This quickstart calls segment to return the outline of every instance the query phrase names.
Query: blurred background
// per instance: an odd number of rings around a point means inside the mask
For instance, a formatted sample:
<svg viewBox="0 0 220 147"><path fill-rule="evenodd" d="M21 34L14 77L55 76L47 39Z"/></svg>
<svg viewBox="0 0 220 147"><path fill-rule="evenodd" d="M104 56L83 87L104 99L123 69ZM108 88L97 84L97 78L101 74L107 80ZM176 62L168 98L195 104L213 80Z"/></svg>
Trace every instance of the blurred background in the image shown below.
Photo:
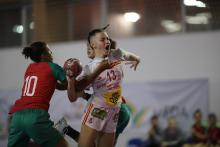
<svg viewBox="0 0 220 147"><path fill-rule="evenodd" d="M219 14L220 1L216 0L156 0L105 0L1 0L0 3L0 33L2 34L0 37L0 47L16 46L23 45L35 40L44 40L48 42L60 42L78 40L83 40L86 38L88 31L95 27L104 26L107 24L111 24L110 36L115 37L125 38L139 36L145 36L188 33L193 32L203 32L219 30L220 27Z"/></svg>
<svg viewBox="0 0 220 147"><path fill-rule="evenodd" d="M159 118L160 126L164 129L168 125L167 121L171 116L176 118L179 127L183 129L185 138L189 137L191 133L191 127L194 122L193 114L197 109L202 112L202 121L208 129L208 114L215 113L218 119L220 115L220 42L220 0L0 0L0 146L6 146L7 142L7 114L10 107L20 95L20 90L23 83L23 76L26 68L31 61L25 60L21 53L23 47L34 41L42 40L48 43L53 53L54 61L62 66L65 60L71 57L78 58L85 65L89 61L86 54L86 41L88 33L91 29L103 27L110 23L110 26L107 31L110 37L117 41L118 47L133 52L141 57L141 62L137 71L133 71L127 66L124 67L124 88L123 95L127 100L132 116L128 126L118 140L117 147L131 147L133 139L145 141L149 138L148 133L151 126L151 117L156 114ZM52 101L50 111L51 119L56 122L64 115L70 124L76 129L80 130L80 118L86 103L80 100L75 103L69 103L65 92L56 92ZM78 146L70 138L66 138L69 142L71 146ZM133 145L138 146L136 141Z"/></svg>

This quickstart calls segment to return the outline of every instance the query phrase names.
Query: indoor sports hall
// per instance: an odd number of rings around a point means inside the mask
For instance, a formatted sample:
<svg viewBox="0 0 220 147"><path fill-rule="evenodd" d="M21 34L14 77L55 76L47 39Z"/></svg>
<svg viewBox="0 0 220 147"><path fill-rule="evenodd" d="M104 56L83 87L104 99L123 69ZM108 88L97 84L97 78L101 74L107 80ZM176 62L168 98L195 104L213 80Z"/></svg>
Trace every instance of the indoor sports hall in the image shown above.
<svg viewBox="0 0 220 147"><path fill-rule="evenodd" d="M15 119L14 114L9 114L16 100L26 95L27 99L29 95L33 99L37 81L34 77L29 79L25 78L27 68L33 61L25 58L22 54L23 48L29 46L34 42L41 41L46 42L46 47L53 58L53 62L62 68L66 60L70 58L75 58L79 60L85 72L88 65L96 59L89 59L87 55L88 46L92 48L97 44L94 36L89 38L88 35L91 30L99 28L104 35L109 48L109 38L116 41L116 48L122 53L114 56L123 68L123 74L122 91L120 97L124 98L126 107L129 111L129 119L120 133L113 146L118 147L220 147L220 0L0 0L0 147L9 147L8 143L10 131L13 127L11 120ZM56 89L49 103L48 113L51 121L55 124L64 119L68 125L80 133L82 117L89 102L79 97L73 102L69 102L67 89L60 91ZM138 62L135 63L136 71L123 59L127 52L135 56ZM70 147L77 147L78 143L66 134L60 133ZM26 134L29 138L27 146L32 147L40 147L33 138ZM87 88L86 92L93 98L96 92ZM94 116L102 117L105 113L100 113ZM111 58L109 54L102 60ZM20 147L18 143L14 143L14 147ZM118 124L122 121L119 114ZM101 146L96 143L94 139L94 146ZM31 109L26 107L20 109ZM47 69L42 68L41 72ZM111 77L110 82L115 78Z"/></svg>

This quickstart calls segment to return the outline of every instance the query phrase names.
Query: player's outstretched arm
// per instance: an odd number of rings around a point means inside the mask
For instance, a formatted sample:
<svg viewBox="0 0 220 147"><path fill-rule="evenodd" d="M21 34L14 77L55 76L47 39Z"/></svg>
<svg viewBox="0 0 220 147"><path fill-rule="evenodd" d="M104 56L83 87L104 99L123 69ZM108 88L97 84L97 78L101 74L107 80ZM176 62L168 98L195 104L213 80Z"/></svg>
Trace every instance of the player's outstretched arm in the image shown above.
<svg viewBox="0 0 220 147"><path fill-rule="evenodd" d="M97 78L99 74L105 70L106 69L108 69L112 67L111 64L109 64L108 60L102 60L104 61L100 62L99 66L90 74L85 76L84 78L79 81L77 81L76 86L76 90L78 91L82 91Z"/></svg>
<svg viewBox="0 0 220 147"><path fill-rule="evenodd" d="M134 68L134 70L136 70L138 65L139 65L140 61L140 57L136 55L133 53L126 51L124 51L124 58L126 61L130 61L125 64L129 64L130 66L130 68Z"/></svg>

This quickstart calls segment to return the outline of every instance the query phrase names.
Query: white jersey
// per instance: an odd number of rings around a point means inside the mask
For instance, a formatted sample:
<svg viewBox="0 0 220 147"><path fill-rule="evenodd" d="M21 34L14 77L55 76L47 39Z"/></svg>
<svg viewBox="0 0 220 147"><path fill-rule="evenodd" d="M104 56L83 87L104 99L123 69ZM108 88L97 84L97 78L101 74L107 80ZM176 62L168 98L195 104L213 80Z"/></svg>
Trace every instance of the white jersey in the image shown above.
<svg viewBox="0 0 220 147"><path fill-rule="evenodd" d="M121 95L122 91L121 90L121 86L123 75L122 65L120 63L112 68L104 71L92 82L90 86L93 88L93 93L91 101L93 103L104 106L113 106L117 105L120 106L121 100ZM79 80L85 76L93 72L98 66L103 59L104 58L94 58L89 64L85 66L82 73L76 78Z"/></svg>

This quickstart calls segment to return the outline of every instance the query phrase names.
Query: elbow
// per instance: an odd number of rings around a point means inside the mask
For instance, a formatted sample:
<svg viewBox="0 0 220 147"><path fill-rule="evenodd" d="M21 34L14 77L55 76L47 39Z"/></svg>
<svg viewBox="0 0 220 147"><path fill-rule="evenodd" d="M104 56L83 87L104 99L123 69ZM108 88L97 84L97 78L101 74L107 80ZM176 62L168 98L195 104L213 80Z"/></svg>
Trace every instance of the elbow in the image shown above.
<svg viewBox="0 0 220 147"><path fill-rule="evenodd" d="M73 100L70 99L71 104L72 103L76 101L75 99Z"/></svg>
<svg viewBox="0 0 220 147"><path fill-rule="evenodd" d="M70 102L75 102L77 99L77 97L75 93L74 94L72 93L68 93L68 97Z"/></svg>
<svg viewBox="0 0 220 147"><path fill-rule="evenodd" d="M68 96L69 100L71 103L76 101L78 99L76 97Z"/></svg>

